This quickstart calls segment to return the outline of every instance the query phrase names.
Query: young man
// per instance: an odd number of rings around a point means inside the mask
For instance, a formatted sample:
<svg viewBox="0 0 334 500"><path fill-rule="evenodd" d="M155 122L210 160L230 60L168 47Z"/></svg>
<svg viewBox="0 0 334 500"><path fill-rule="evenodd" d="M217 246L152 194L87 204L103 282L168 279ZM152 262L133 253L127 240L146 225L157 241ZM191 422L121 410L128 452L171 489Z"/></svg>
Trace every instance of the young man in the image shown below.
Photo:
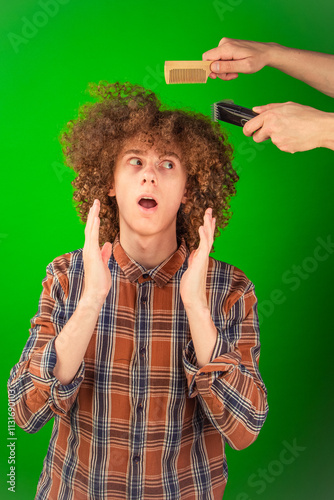
<svg viewBox="0 0 334 500"><path fill-rule="evenodd" d="M56 258L48 267L38 311L32 322L29 339L18 364L12 369L9 385L10 397L15 406L16 422L28 432L35 432L54 416L54 429L38 485L36 499L61 500L99 499L160 500L221 500L228 479L224 447L226 441L235 449L245 448L255 440L265 420L267 412L266 390L258 369L260 347L254 286L239 269L209 257L215 233L215 216L220 227L227 224L230 195L234 195L237 176L231 165L231 149L218 126L202 115L163 109L153 92L129 85L101 83L90 91L100 101L83 107L77 120L69 123L62 137L67 163L79 173L74 183L81 216L86 223L84 248Z"/></svg>

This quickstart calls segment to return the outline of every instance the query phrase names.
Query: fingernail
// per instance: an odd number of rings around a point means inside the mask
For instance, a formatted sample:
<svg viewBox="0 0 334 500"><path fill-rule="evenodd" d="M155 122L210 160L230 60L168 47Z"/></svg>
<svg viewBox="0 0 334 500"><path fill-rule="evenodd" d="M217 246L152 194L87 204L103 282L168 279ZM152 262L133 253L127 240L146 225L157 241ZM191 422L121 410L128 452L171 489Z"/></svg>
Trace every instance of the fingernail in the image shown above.
<svg viewBox="0 0 334 500"><path fill-rule="evenodd" d="M255 112L256 112L260 110L261 108L261 106L255 106L251 109Z"/></svg>
<svg viewBox="0 0 334 500"><path fill-rule="evenodd" d="M217 73L219 73L220 67L219 63L216 62L211 65L211 70Z"/></svg>

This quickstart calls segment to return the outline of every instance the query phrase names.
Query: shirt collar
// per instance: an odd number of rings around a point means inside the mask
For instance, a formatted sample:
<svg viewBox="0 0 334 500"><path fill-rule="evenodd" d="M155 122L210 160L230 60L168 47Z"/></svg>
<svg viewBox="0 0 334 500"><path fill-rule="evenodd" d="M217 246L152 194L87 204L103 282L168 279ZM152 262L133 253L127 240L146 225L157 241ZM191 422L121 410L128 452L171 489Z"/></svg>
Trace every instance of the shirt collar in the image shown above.
<svg viewBox="0 0 334 500"><path fill-rule="evenodd" d="M160 287L165 286L172 278L179 269L180 269L189 253L183 238L181 243L175 253L153 269L148 271L141 265L128 256L122 247L119 240L119 235L117 235L113 244L113 255L116 261L122 270L127 279L131 282L138 280L139 283L152 280Z"/></svg>

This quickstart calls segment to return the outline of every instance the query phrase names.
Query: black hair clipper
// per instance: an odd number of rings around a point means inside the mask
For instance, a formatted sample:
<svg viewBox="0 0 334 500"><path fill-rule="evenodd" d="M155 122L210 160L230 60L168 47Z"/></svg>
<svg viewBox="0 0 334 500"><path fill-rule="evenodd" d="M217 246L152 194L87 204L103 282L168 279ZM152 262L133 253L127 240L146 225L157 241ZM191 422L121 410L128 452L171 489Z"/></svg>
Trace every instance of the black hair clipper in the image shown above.
<svg viewBox="0 0 334 500"><path fill-rule="evenodd" d="M212 119L215 121L222 121L243 127L249 120L258 115L258 113L256 113L250 109L233 104L235 103L231 100L223 100L215 103L211 106L212 110Z"/></svg>

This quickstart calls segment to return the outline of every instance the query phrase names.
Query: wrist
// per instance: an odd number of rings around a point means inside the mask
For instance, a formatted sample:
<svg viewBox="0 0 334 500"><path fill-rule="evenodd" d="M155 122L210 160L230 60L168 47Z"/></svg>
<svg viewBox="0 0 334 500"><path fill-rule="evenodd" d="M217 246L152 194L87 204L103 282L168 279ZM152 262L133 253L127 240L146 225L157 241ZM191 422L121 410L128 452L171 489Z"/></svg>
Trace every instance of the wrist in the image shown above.
<svg viewBox="0 0 334 500"><path fill-rule="evenodd" d="M278 69L281 65L284 60L287 56L286 51L290 49L281 45L277 43L271 42L266 44L267 48L265 55L266 61L266 66L273 67Z"/></svg>
<svg viewBox="0 0 334 500"><path fill-rule="evenodd" d="M91 291L84 291L80 298L79 303L80 307L85 308L100 310L102 307L106 299L106 295L102 294L95 293Z"/></svg>
<svg viewBox="0 0 334 500"><path fill-rule="evenodd" d="M207 301L194 301L192 302L184 305L187 315L198 316L204 317L207 316L211 316L211 314L208 306Z"/></svg>
<svg viewBox="0 0 334 500"><path fill-rule="evenodd" d="M323 147L334 150L334 113L321 112L323 113L323 119L322 121L323 125L320 132L320 140L319 147Z"/></svg>

